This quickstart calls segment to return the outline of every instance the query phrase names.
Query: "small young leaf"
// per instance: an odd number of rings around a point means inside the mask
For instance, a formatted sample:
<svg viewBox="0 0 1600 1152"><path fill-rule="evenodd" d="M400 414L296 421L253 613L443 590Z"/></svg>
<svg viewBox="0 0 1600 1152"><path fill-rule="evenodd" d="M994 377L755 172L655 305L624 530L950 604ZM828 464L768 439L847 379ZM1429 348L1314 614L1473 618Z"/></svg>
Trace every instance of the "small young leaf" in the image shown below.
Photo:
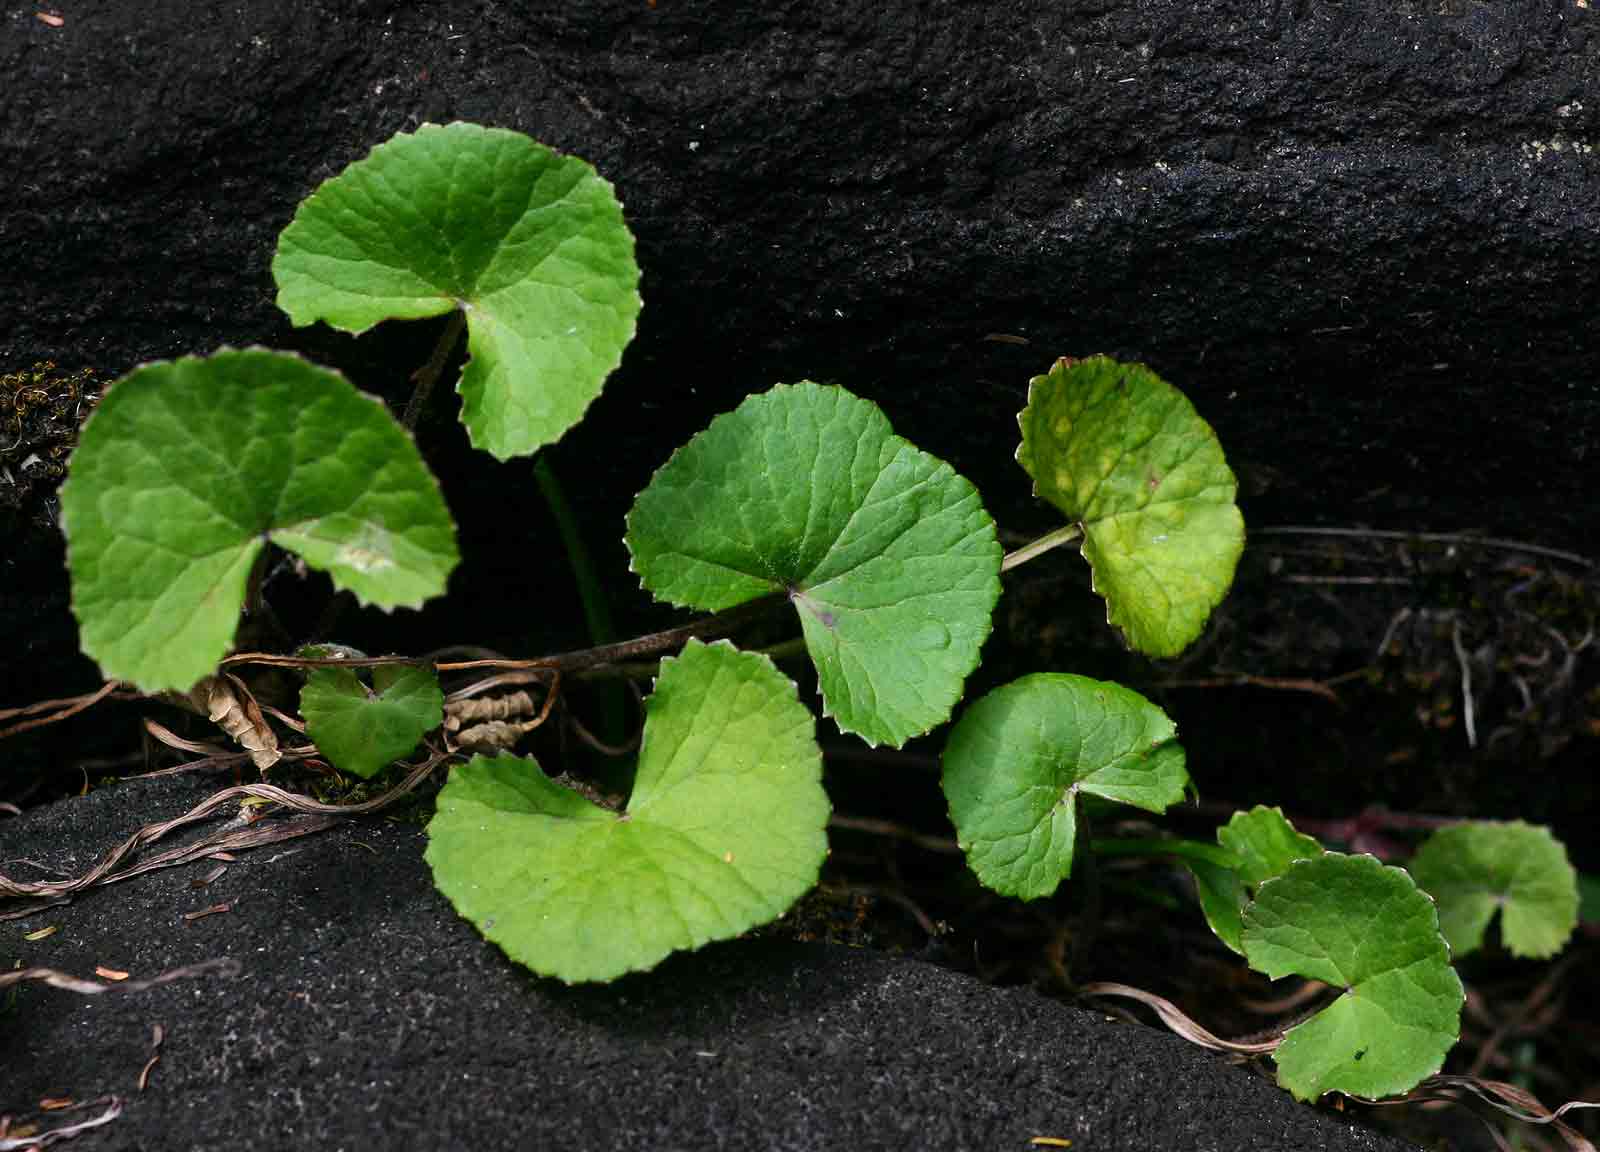
<svg viewBox="0 0 1600 1152"><path fill-rule="evenodd" d="M259 349L222 349L213 355L143 365L111 387L83 429L60 497L82 645L108 678L131 681L144 691L186 690L217 666L235 632L251 565L268 540L298 554L364 603L413 607L441 592L458 558L452 522L439 491L411 440L381 404L334 373L288 354Z"/></svg>
<svg viewBox="0 0 1600 1152"><path fill-rule="evenodd" d="M1236 485L1214 433L1183 395L1144 366L1098 357L1059 360L1048 374L1031 380L1027 408L1018 416L1023 438L1016 458L1034 480L1035 493L1084 528L1083 554L1092 567L1094 585L1107 602L1108 618L1136 650L1157 657L1175 656L1199 636L1212 609L1226 594L1244 544L1243 520L1234 502Z"/></svg>
<svg viewBox="0 0 1600 1152"><path fill-rule="evenodd" d="M410 753L424 735L442 722L443 693L431 668L409 665L379 665L372 670L373 690L369 690L350 668L321 668L312 670L301 690L300 707L310 738L338 769L369 779L391 762Z"/></svg>
<svg viewBox="0 0 1600 1152"><path fill-rule="evenodd" d="M1265 882L1244 914L1243 944L1250 966L1276 980L1291 973L1346 989L1340 997L1309 1020L1289 1030L1275 1054L1279 1084L1301 1100L1312 1100L1331 1090L1370 1099L1405 1092L1439 1069L1458 1036L1464 989L1450 962L1433 903L1401 868L1384 866L1373 857L1325 853L1293 863L1281 876Z"/></svg>
<svg viewBox="0 0 1600 1152"><path fill-rule="evenodd" d="M1547 958L1561 951L1577 924L1579 899L1577 876L1562 844L1545 828L1520 822L1472 822L1439 829L1421 847L1407 867L1416 881L1438 904L1441 928L1456 957L1481 947L1486 930L1497 909L1501 911L1501 934L1506 947L1516 957Z"/></svg>
<svg viewBox="0 0 1600 1152"><path fill-rule="evenodd" d="M272 266L280 306L297 328L321 320L342 331L361 333L384 319L433 317L460 307L466 311L469 356L457 389L463 397L462 420L473 444L500 459L527 454L557 440L584 415L632 337L640 305L633 240L611 187L583 160L563 156L517 132L456 122L399 134L319 187L300 207L280 238Z"/></svg>
<svg viewBox="0 0 1600 1152"><path fill-rule="evenodd" d="M1286 871L1295 860L1315 857L1323 852L1322 846L1313 838L1296 831L1279 808L1258 805L1249 812L1236 812L1228 824L1217 830L1217 841L1241 860L1240 878L1245 885L1254 888Z"/></svg>
<svg viewBox="0 0 1600 1152"><path fill-rule="evenodd" d="M691 640L679 657L665 659L647 713L633 794L624 812L607 810L547 778L530 759L477 757L452 771L429 829L428 859L437 885L459 911L518 963L568 982L601 981L653 967L669 953L732 937L777 917L815 883L826 849L825 828L829 813L812 716L797 698L795 685L760 654L739 652L725 641L710 646Z"/></svg>
<svg viewBox="0 0 1600 1152"><path fill-rule="evenodd" d="M1183 858L1195 878L1201 909L1211 929L1226 946L1242 956L1242 914L1254 888L1285 871L1294 860L1319 855L1324 849L1312 838L1296 832L1278 808L1258 806L1249 812L1236 812L1227 825L1217 829L1217 838L1230 864Z"/></svg>
<svg viewBox="0 0 1600 1152"><path fill-rule="evenodd" d="M717 418L659 469L628 515L627 541L634 569L652 594L673 604L715 612L773 592L786 593L799 614L808 650L817 668L825 711L846 731L897 747L947 719L990 631L1002 556L993 524L972 485L945 464L895 435L878 407L842 389L808 383L775 387Z"/></svg>
<svg viewBox="0 0 1600 1152"><path fill-rule="evenodd" d="M1242 939L1243 923L1242 913L1249 897L1237 869L1214 861L1185 857L1179 861L1186 866L1195 880L1198 899L1208 925L1223 944L1239 955L1244 955Z"/></svg>
<svg viewBox="0 0 1600 1152"><path fill-rule="evenodd" d="M1173 723L1158 707L1121 685L1065 674L1032 674L990 692L968 708L949 734L943 755L943 787L959 841L978 880L998 892L1027 900L1050 895L1071 872L1077 829L1078 795L1094 795L1158 813L1182 800L1188 779Z"/></svg>

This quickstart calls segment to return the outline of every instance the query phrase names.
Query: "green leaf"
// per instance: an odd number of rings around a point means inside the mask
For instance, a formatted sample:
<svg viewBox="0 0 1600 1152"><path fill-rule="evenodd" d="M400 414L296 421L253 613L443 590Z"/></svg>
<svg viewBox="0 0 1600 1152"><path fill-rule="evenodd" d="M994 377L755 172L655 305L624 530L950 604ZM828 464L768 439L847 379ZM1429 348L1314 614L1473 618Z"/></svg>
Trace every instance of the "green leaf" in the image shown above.
<svg viewBox="0 0 1600 1152"><path fill-rule="evenodd" d="M1244 540L1243 519L1234 502L1236 484L1215 435L1184 396L1145 367L1098 356L1080 360L1060 359L1048 374L1031 380L1027 408L1018 416L1023 438L1016 458L1034 480L1035 493L1084 528L1083 554L1091 565L1095 588L1106 599L1109 622L1123 632L1134 649L1157 658L1175 656L1200 635L1209 614L1228 591Z"/></svg>
<svg viewBox="0 0 1600 1152"><path fill-rule="evenodd" d="M992 691L970 706L951 730L943 754L943 786L958 839L978 880L998 892L1028 900L1049 895L1070 875L1077 836L1078 796L1090 794L1157 813L1182 800L1188 779L1174 724L1158 707L1121 685L1065 674L1033 674Z"/></svg>
<svg viewBox="0 0 1600 1152"><path fill-rule="evenodd" d="M880 409L842 389L809 383L777 386L714 420L658 470L629 513L626 540L634 569L652 594L673 604L715 612L770 593L787 594L799 614L807 646L818 671L825 712L844 730L897 747L947 719L990 631L1002 556L993 524L973 486L944 463L896 436Z"/></svg>
<svg viewBox="0 0 1600 1152"><path fill-rule="evenodd" d="M1210 928L1227 947L1243 956L1243 910L1249 901L1251 891L1265 881L1283 873L1295 860L1319 855L1324 849L1312 838L1297 832L1277 807L1258 806L1249 812L1236 812L1229 823L1216 831L1226 861L1184 859L1195 879L1200 905Z"/></svg>
<svg viewBox="0 0 1600 1152"><path fill-rule="evenodd" d="M826 849L825 828L829 813L812 716L797 698L795 686L761 654L739 652L725 641L708 646L691 640L679 657L666 659L649 701L634 790L624 813L603 808L551 780L530 759L477 757L452 771L429 829L427 856L437 885L459 911L518 963L568 982L610 980L626 972L650 969L672 952L731 937L778 917L815 883Z"/></svg>
<svg viewBox="0 0 1600 1152"><path fill-rule="evenodd" d="M441 724L443 697L433 669L414 665L379 665L372 670L373 687L370 691L351 668L314 668L300 691L300 710L312 740L338 769L370 779L391 762L409 754L425 734Z"/></svg>
<svg viewBox="0 0 1600 1152"><path fill-rule="evenodd" d="M1208 925L1225 946L1242 956L1244 952L1242 940L1243 923L1242 912L1249 898L1238 870L1210 860L1184 857L1181 862L1188 868L1195 880L1198 900Z"/></svg>
<svg viewBox="0 0 1600 1152"><path fill-rule="evenodd" d="M1239 872L1242 883L1253 888L1285 872L1295 860L1315 857L1324 851L1314 838L1297 832L1278 807L1258 806L1248 812L1236 812L1227 825L1217 829L1217 841L1241 860Z"/></svg>
<svg viewBox="0 0 1600 1152"><path fill-rule="evenodd" d="M441 592L458 559L452 522L439 491L411 440L382 406L336 374L290 355L261 349L223 349L209 357L146 364L114 384L84 427L61 496L74 601L83 647L108 678L134 682L142 691L185 690L215 668L233 638L251 566L268 540L299 555L365 604L415 607Z"/></svg>
<svg viewBox="0 0 1600 1152"><path fill-rule="evenodd" d="M1506 947L1515 957L1548 958L1562 950L1577 924L1579 900L1577 877L1563 846L1546 828L1520 822L1471 822L1440 829L1422 845L1408 866L1413 878L1437 901L1441 928L1457 957L1481 947L1487 927L1497 910L1501 912L1501 934Z"/></svg>
<svg viewBox="0 0 1600 1152"><path fill-rule="evenodd" d="M1579 912L1580 920L1586 924L1600 922L1600 875L1581 873L1577 879L1580 893L1580 907Z"/></svg>
<svg viewBox="0 0 1600 1152"><path fill-rule="evenodd" d="M466 313L470 358L461 375L462 418L473 444L503 460L554 442L581 419L632 338L640 305L633 241L612 188L583 160L562 155L516 132L456 122L397 135L323 184L302 203L280 239L272 265L280 307L297 327L320 321L357 334L386 319L431 317L460 308Z"/></svg>
<svg viewBox="0 0 1600 1152"><path fill-rule="evenodd" d="M1244 915L1243 946L1251 967L1275 979L1294 974L1345 989L1338 999L1305 1022L1289 1030L1275 1054L1279 1084L1304 1101L1332 1091L1368 1098L1404 1093L1438 1069L1458 1037L1464 990L1450 962L1433 903L1401 868L1384 866L1373 857L1325 853L1293 863L1281 876L1263 883Z"/></svg>

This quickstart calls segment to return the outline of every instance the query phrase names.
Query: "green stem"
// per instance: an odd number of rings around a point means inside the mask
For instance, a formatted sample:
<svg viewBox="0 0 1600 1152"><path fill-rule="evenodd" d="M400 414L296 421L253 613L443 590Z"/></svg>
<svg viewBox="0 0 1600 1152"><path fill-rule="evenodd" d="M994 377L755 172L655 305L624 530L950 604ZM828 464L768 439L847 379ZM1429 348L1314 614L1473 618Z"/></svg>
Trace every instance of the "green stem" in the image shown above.
<svg viewBox="0 0 1600 1152"><path fill-rule="evenodd" d="M465 327L466 317L464 308L458 306L451 314L427 362L413 374L414 390L407 404L402 421L408 431L414 431L431 393Z"/></svg>
<svg viewBox="0 0 1600 1152"><path fill-rule="evenodd" d="M1237 868L1240 862L1234 855L1217 844L1179 839L1138 838L1093 840L1090 847L1093 854L1104 857L1118 856L1151 857L1177 856L1195 859L1227 868Z"/></svg>
<svg viewBox="0 0 1600 1152"><path fill-rule="evenodd" d="M1072 524L1049 533L1004 556L1001 568L1002 572L1008 571L1037 557L1048 551L1082 537L1082 525Z"/></svg>
<svg viewBox="0 0 1600 1152"><path fill-rule="evenodd" d="M598 645L610 643L616 634L608 603L591 557L563 489L554 471L542 454L534 461L534 471L537 484L554 518L577 585L587 629L592 643Z"/></svg>
<svg viewBox="0 0 1600 1152"><path fill-rule="evenodd" d="M591 643L602 646L615 638L615 629L608 602L570 504L555 472L544 453L534 461L534 474L541 493L555 520L579 594L583 614ZM608 743L621 743L626 731L626 692L619 686L602 693L600 726L602 738Z"/></svg>

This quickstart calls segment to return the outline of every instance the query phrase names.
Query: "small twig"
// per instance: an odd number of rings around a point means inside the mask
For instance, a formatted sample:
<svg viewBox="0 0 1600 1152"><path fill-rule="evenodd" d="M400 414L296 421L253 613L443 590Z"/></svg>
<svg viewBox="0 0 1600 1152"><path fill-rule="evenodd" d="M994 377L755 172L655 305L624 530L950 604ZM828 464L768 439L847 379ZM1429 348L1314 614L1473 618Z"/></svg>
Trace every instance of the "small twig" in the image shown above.
<svg viewBox="0 0 1600 1152"><path fill-rule="evenodd" d="M1281 1044L1281 1035L1262 1042L1235 1042L1219 1038L1182 1012L1172 1002L1154 994L1126 985L1114 982L1098 982L1081 986L1080 993L1086 996L1108 996L1134 999L1152 1008L1167 1027L1186 1040L1201 1047L1243 1055L1256 1055L1274 1052Z"/></svg>
<svg viewBox="0 0 1600 1152"><path fill-rule="evenodd" d="M615 758L627 755L637 750L642 740L643 727L622 744L610 744L593 735L569 709L564 711L564 720L581 741L602 755ZM637 700L638 691L631 681L627 681L629 687L633 689Z"/></svg>
<svg viewBox="0 0 1600 1152"><path fill-rule="evenodd" d="M0 1152L32 1152L58 1140L69 1139L81 1133L107 1124L115 1120L121 1115L123 1108L122 1100L114 1095L101 1097L93 1101L74 1106L73 1110L104 1106L104 1111L87 1120L57 1128L37 1130L24 1137L7 1137L0 1133Z"/></svg>
<svg viewBox="0 0 1600 1152"><path fill-rule="evenodd" d="M903 841L936 853L960 855L962 850L953 839L924 834L890 821L835 814L829 818L829 827L859 832Z"/></svg>
<svg viewBox="0 0 1600 1152"><path fill-rule="evenodd" d="M1325 682L1307 678L1286 678L1242 674L1235 676L1167 680L1154 682L1153 687L1170 688L1218 688L1250 686L1276 690L1304 692L1319 696L1342 707L1343 703L1337 693Z"/></svg>
<svg viewBox="0 0 1600 1152"><path fill-rule="evenodd" d="M237 976L243 967L235 957L225 957L170 970L148 980L101 983L82 979L51 968L36 967L0 972L0 989L24 982L40 982L49 986L85 995L97 995L109 992L139 992L175 981L203 975L214 971L224 975Z"/></svg>
<svg viewBox="0 0 1600 1152"><path fill-rule="evenodd" d="M446 695L443 702L448 706L497 688L515 685L550 683L549 693L553 696L559 684L559 670L534 669L530 670L504 672L481 679ZM485 657L489 659L503 659L499 657Z"/></svg>
<svg viewBox="0 0 1600 1152"><path fill-rule="evenodd" d="M19 708L0 710L0 719L32 714L32 718L0 730L0 739L67 719L92 706L124 686L120 681L107 681L96 691L81 696L40 702ZM48 715L35 715L53 708L61 709Z"/></svg>
<svg viewBox="0 0 1600 1152"><path fill-rule="evenodd" d="M160 1057L160 1051L164 1038L164 1027L158 1023L153 1026L152 1033L151 1054L140 1073L137 1084L138 1089L141 1093L147 1088L150 1075Z"/></svg>
<svg viewBox="0 0 1600 1152"><path fill-rule="evenodd" d="M1475 716L1475 703L1473 695L1471 667L1468 656L1463 645L1459 617L1453 621L1451 636L1452 646L1460 668L1464 721L1469 748L1477 748Z"/></svg>
<svg viewBox="0 0 1600 1152"><path fill-rule="evenodd" d="M67 881L30 883L14 881L0 874L0 898L63 898L93 886L121 881L154 869L180 864L223 850L243 849L319 831L340 819L378 811L411 791L446 758L437 754L416 766L398 786L375 799L351 805L330 805L268 784L241 785L219 791L177 818L141 828L83 875ZM226 803L245 796L268 800L308 815L308 819L223 831L196 843L179 847L152 859L115 872L116 866L131 854L179 828L205 819ZM0 919L10 919L24 912L0 912Z"/></svg>
<svg viewBox="0 0 1600 1152"><path fill-rule="evenodd" d="M1481 1046L1467 1072L1468 1076L1481 1076L1492 1062L1497 1051L1506 1039L1528 1023L1533 1016L1554 994L1576 961L1575 955L1569 955L1549 970L1523 1001L1505 1020L1496 1024L1491 1034Z"/></svg>
<svg viewBox="0 0 1600 1152"><path fill-rule="evenodd" d="M1386 530L1291 525L1255 528L1251 530L1252 536L1279 535L1301 535L1439 543L1518 552L1555 559L1590 569L1597 567L1596 561L1577 553L1510 539L1453 533L1413 532Z"/></svg>

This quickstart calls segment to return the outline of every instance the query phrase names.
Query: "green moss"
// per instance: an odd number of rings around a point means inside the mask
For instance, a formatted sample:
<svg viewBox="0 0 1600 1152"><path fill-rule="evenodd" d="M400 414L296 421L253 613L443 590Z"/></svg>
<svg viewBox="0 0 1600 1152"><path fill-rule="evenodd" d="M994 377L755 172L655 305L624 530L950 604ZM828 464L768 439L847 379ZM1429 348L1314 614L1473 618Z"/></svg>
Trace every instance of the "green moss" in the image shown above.
<svg viewBox="0 0 1600 1152"><path fill-rule="evenodd" d="M92 367L69 373L58 372L53 361L39 361L28 370L0 375L0 507L18 512L47 527L56 521L56 492L83 421L93 409L102 389Z"/></svg>

